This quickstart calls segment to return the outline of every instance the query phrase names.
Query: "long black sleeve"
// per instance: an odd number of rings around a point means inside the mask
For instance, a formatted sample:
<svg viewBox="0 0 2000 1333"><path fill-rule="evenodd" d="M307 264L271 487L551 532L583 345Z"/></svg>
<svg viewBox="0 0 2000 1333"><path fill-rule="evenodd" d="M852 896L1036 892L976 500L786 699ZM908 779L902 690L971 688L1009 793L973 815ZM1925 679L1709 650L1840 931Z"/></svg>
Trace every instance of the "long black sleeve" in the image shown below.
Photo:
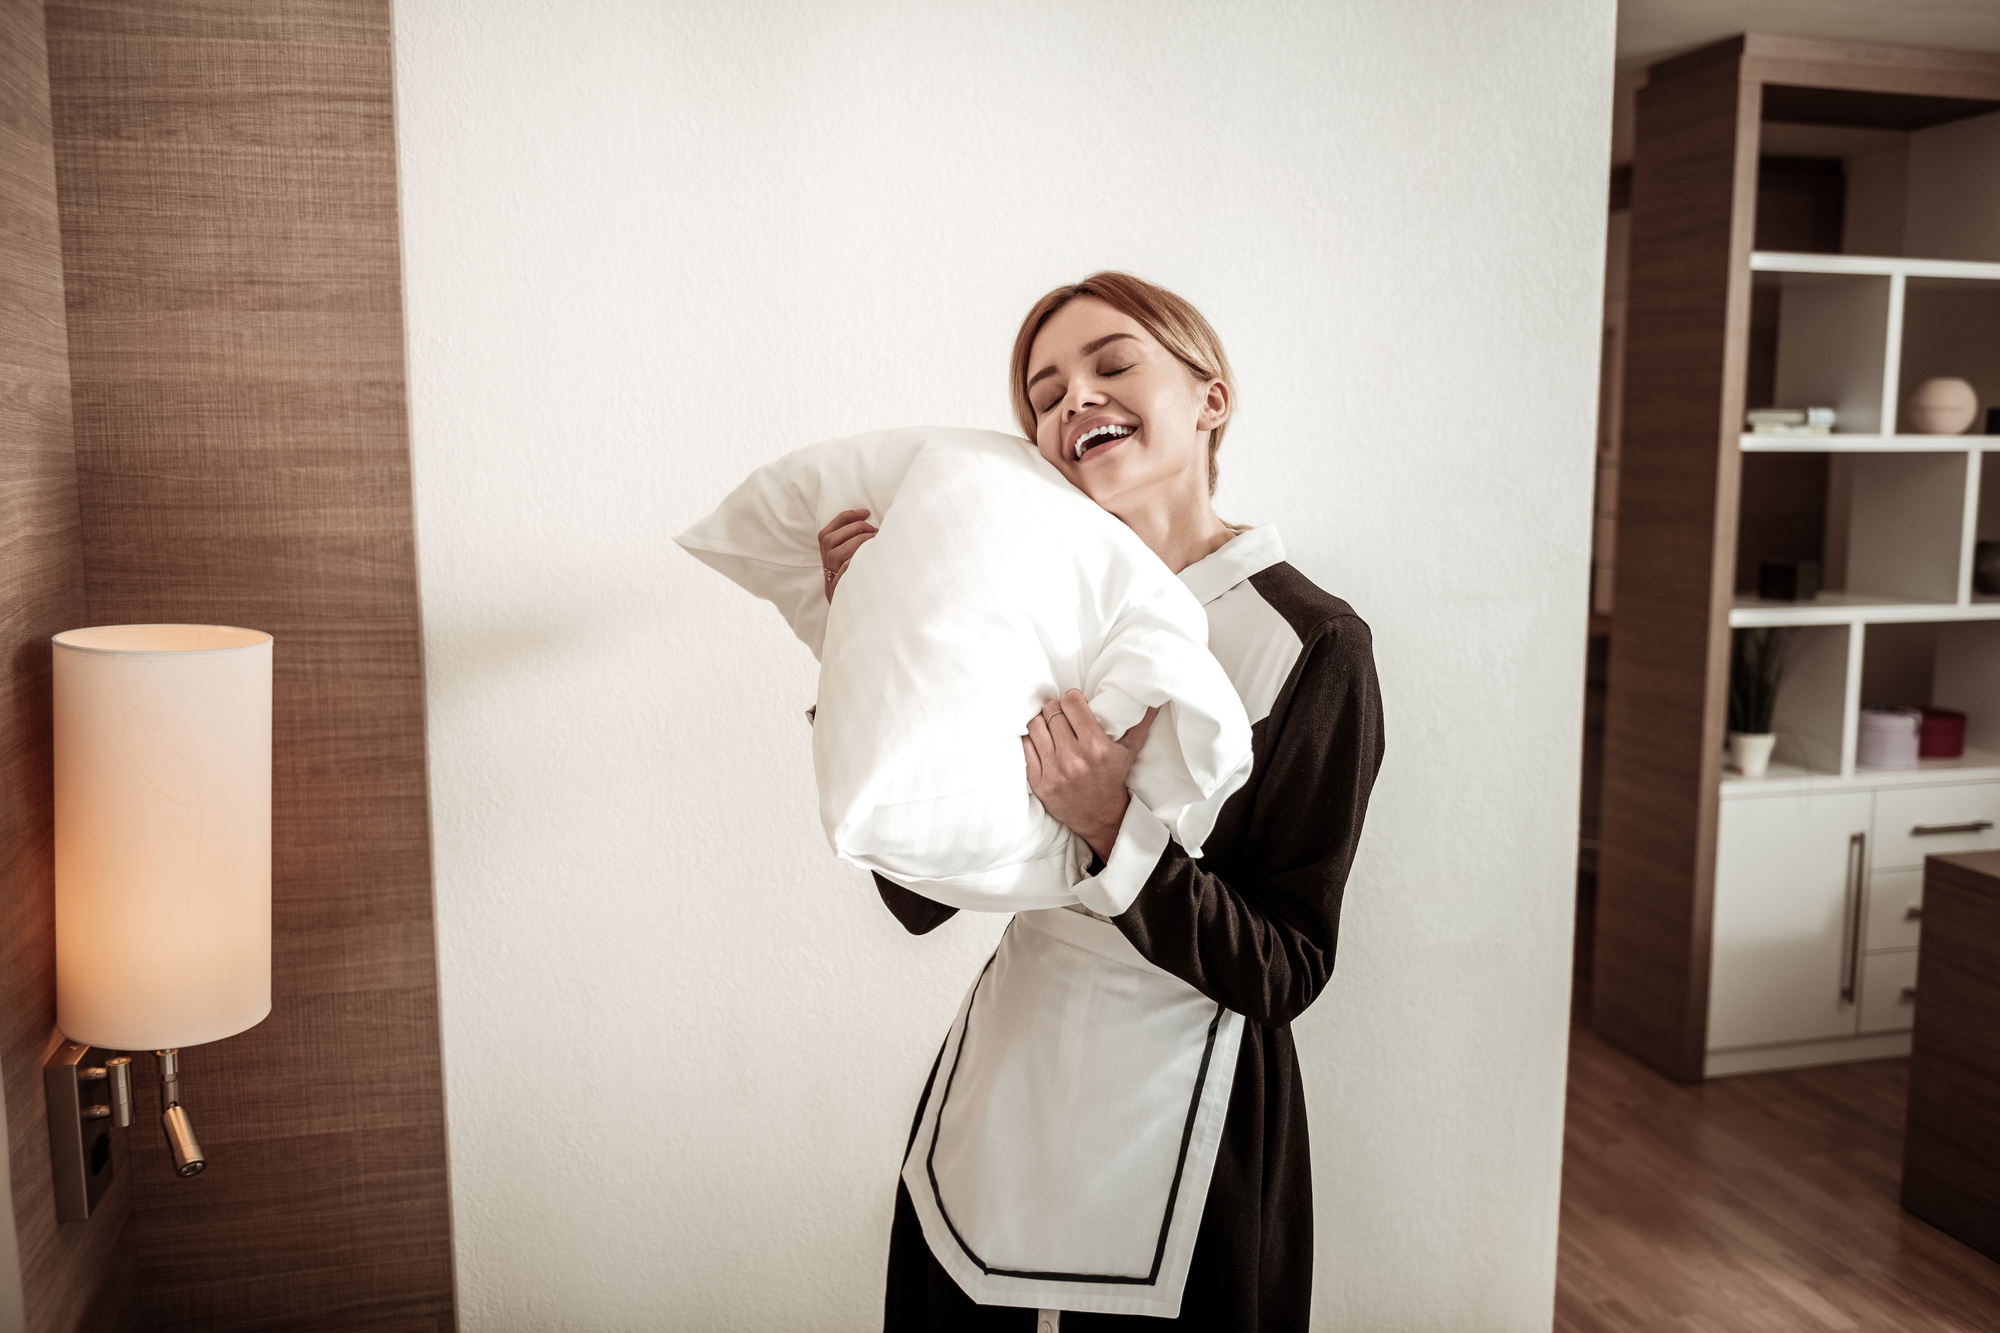
<svg viewBox="0 0 2000 1333"><path fill-rule="evenodd" d="M1368 626L1351 612L1329 619L1310 633L1269 715L1257 724L1258 758L1248 782L1223 808L1208 846L1233 850L1196 860L1170 841L1136 900L1115 922L1144 957L1223 1005L1268 1028L1289 1023L1319 996L1333 969L1342 896L1373 784L1384 753L1382 710Z"/></svg>
<svg viewBox="0 0 2000 1333"><path fill-rule="evenodd" d="M960 909L942 904L918 894L875 873L873 877L883 902L912 935L922 935L930 932L954 915Z"/></svg>

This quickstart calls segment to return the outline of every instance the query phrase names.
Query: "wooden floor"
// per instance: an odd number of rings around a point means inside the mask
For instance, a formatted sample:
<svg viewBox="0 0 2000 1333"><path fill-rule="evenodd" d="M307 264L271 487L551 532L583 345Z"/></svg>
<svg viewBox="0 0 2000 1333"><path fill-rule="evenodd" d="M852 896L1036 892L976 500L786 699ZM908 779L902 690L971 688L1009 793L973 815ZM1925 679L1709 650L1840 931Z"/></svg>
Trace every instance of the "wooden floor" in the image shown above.
<svg viewBox="0 0 2000 1333"><path fill-rule="evenodd" d="M1674 1083L1601 1041L1579 1023L1572 1036L1555 1323L1557 1333L1798 1333L1802 1330L1892 1330L1896 1333L1991 1333L2000 1327L2000 1265L1902 1211L1897 1203L1907 1060L1890 1060L1721 1079L1690 1087Z"/></svg>

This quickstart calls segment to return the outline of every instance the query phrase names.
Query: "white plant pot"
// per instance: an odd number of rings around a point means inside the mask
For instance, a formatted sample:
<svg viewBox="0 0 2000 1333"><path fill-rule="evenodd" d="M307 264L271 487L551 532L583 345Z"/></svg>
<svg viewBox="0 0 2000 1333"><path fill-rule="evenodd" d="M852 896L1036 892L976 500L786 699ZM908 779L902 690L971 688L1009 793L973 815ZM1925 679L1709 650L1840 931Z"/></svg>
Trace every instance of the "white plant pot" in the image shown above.
<svg viewBox="0 0 2000 1333"><path fill-rule="evenodd" d="M1762 778L1766 773L1776 738L1774 733L1744 733L1730 732L1727 739L1728 753L1732 766L1746 778Z"/></svg>

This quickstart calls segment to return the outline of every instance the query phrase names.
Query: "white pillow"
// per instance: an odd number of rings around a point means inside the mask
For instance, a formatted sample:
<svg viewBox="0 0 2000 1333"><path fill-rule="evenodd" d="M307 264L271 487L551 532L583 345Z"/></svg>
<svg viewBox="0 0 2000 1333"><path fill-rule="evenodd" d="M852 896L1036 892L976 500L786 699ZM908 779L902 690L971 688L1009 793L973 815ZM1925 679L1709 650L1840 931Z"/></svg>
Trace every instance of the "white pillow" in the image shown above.
<svg viewBox="0 0 2000 1333"><path fill-rule="evenodd" d="M1021 438L992 432L934 427L879 432L810 446L757 470L708 517L675 540L692 554L776 606L822 661L813 743L823 826L839 856L946 904L977 910L1009 911L1068 905L1091 857L1088 847L1048 815L1028 789L1020 738L1043 702L1070 688L1082 689L1106 733L1118 737L1151 706L1166 704L1127 780L1134 794L1196 856L1222 804L1249 777L1251 732L1238 696L1206 644L1206 616L1193 595L1130 530L1083 495ZM881 532L859 550L829 610L824 597L816 534L836 513L868 507Z"/></svg>

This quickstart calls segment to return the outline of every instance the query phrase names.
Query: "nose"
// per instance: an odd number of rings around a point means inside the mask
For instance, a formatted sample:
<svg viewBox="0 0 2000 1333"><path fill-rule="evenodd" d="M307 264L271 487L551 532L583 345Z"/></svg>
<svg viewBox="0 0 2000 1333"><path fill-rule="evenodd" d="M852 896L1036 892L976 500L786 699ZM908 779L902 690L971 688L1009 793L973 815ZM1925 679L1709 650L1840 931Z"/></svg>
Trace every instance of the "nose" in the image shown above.
<svg viewBox="0 0 2000 1333"><path fill-rule="evenodd" d="M1069 420L1092 407L1102 405L1105 400L1105 395L1101 388L1079 376L1072 384L1070 399L1070 405L1066 410L1065 419Z"/></svg>

